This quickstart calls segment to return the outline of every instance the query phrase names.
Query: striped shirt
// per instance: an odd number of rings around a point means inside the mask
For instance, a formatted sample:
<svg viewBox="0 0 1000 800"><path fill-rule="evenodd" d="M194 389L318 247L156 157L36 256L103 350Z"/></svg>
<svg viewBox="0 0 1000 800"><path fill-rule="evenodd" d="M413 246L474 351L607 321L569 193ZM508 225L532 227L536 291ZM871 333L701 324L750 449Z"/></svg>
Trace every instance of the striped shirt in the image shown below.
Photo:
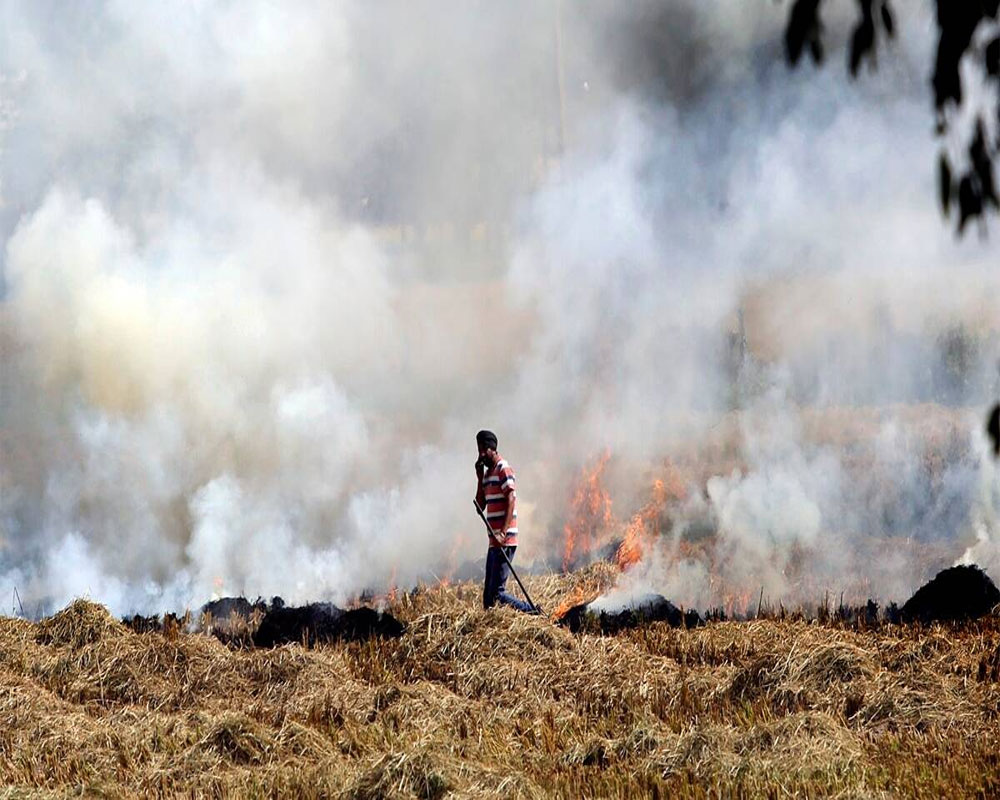
<svg viewBox="0 0 1000 800"><path fill-rule="evenodd" d="M511 467L499 454L495 465L485 473L482 479L482 487L485 504L485 515L492 529L496 532L501 533L505 522L509 503L515 499L515 476ZM517 510L515 505L511 526L507 531L507 535L504 542L504 546L517 546ZM490 537L490 547L499 547L500 545L494 537Z"/></svg>

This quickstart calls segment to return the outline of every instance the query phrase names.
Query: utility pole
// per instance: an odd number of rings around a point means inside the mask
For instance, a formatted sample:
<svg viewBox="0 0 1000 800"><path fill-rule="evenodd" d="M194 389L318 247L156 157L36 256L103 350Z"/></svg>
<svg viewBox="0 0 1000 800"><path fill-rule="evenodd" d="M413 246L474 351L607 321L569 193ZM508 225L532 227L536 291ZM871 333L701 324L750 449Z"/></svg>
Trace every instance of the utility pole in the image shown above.
<svg viewBox="0 0 1000 800"><path fill-rule="evenodd" d="M562 0L554 0L554 8L556 72L556 76L558 96L559 118L558 141L558 154L561 159L564 154L566 143L566 116L565 93L565 83L563 65L563 54L561 8Z"/></svg>

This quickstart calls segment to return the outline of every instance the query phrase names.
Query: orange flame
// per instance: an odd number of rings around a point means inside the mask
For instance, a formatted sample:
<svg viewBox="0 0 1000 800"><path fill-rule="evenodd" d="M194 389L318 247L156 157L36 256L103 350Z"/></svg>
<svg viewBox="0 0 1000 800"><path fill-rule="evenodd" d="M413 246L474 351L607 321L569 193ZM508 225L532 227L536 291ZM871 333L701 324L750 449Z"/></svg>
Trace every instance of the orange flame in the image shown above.
<svg viewBox="0 0 1000 800"><path fill-rule="evenodd" d="M616 561L620 569L624 570L641 560L643 552L643 540L646 534L646 520L641 512L633 516L626 528L625 535L616 552Z"/></svg>
<svg viewBox="0 0 1000 800"><path fill-rule="evenodd" d="M602 482L604 470L610 458L610 451L606 449L591 468L584 467L575 487L570 504L570 517L564 527L565 543L562 565L566 572L576 558L588 556L597 538L611 527L613 520L611 499Z"/></svg>
<svg viewBox="0 0 1000 800"><path fill-rule="evenodd" d="M553 618L557 620L563 618L570 609L578 605L592 603L601 593L597 590L586 591L583 586L578 586L554 611Z"/></svg>
<svg viewBox="0 0 1000 800"><path fill-rule="evenodd" d="M653 498L640 511L633 515L626 527L623 539L616 552L616 561L620 569L624 570L636 563L641 559L644 549L644 540L658 534L658 520L665 496L663 480L657 479L654 483L654 489Z"/></svg>
<svg viewBox="0 0 1000 800"><path fill-rule="evenodd" d="M620 569L624 570L640 561L652 540L658 536L661 515L668 503L686 497L686 488L680 472L673 465L667 463L665 477L654 480L652 497L641 510L632 516L625 529L623 539L616 553L616 561Z"/></svg>
<svg viewBox="0 0 1000 800"><path fill-rule="evenodd" d="M724 595L722 606L728 618L732 618L745 617L749 615L751 609L751 605L755 600L749 591L743 591L739 592L731 592Z"/></svg>
<svg viewBox="0 0 1000 800"><path fill-rule="evenodd" d="M446 564L443 576L439 578L438 585L442 587L446 587L450 585L453 577L458 568L458 557L463 541L463 536L460 530L453 537L452 545L446 560Z"/></svg>
<svg viewBox="0 0 1000 800"><path fill-rule="evenodd" d="M586 558L594 548L604 545L621 535L621 540L615 554L615 562L623 570L640 561L652 541L659 535L660 521L664 510L669 503L685 498L687 492L686 483L680 470L670 462L664 463L664 476L654 480L651 496L647 503L624 524L616 519L612 511L612 499L603 485L604 472L610 458L610 452L606 449L591 466L584 467L576 484L570 504L570 516L564 527L564 538L563 570L567 572L575 561Z"/></svg>

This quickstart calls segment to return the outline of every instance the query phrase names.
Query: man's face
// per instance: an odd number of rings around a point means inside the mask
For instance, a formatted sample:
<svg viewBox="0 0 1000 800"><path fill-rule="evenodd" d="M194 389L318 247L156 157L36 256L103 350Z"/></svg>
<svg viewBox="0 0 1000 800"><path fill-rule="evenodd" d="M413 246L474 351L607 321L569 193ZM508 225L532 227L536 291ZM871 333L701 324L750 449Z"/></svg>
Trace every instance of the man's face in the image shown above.
<svg viewBox="0 0 1000 800"><path fill-rule="evenodd" d="M496 450L489 446L480 444L478 447L479 458L486 463L493 465L496 460Z"/></svg>

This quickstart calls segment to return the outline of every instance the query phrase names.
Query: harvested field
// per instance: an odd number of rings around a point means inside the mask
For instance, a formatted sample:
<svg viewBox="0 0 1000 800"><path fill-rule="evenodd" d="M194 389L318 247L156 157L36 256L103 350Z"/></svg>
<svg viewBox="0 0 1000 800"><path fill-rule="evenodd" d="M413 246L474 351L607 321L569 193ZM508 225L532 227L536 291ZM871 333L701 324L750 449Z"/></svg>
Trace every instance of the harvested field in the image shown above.
<svg viewBox="0 0 1000 800"><path fill-rule="evenodd" d="M832 618L823 624L791 618L709 623L691 630L658 621L610 636L576 635L546 619L479 607L480 587L471 582L399 595L386 610L407 625L402 637L253 650L174 626L139 634L114 619L100 606L81 600L42 623L0 618L3 727L0 742L0 778L11 793L134 795L386 797L695 797L723 794L779 796L997 796L1000 788L1000 617L946 626L880 624L876 631ZM527 588L543 607L554 608L606 586L613 577L610 565L597 565L575 574L528 578Z"/></svg>

